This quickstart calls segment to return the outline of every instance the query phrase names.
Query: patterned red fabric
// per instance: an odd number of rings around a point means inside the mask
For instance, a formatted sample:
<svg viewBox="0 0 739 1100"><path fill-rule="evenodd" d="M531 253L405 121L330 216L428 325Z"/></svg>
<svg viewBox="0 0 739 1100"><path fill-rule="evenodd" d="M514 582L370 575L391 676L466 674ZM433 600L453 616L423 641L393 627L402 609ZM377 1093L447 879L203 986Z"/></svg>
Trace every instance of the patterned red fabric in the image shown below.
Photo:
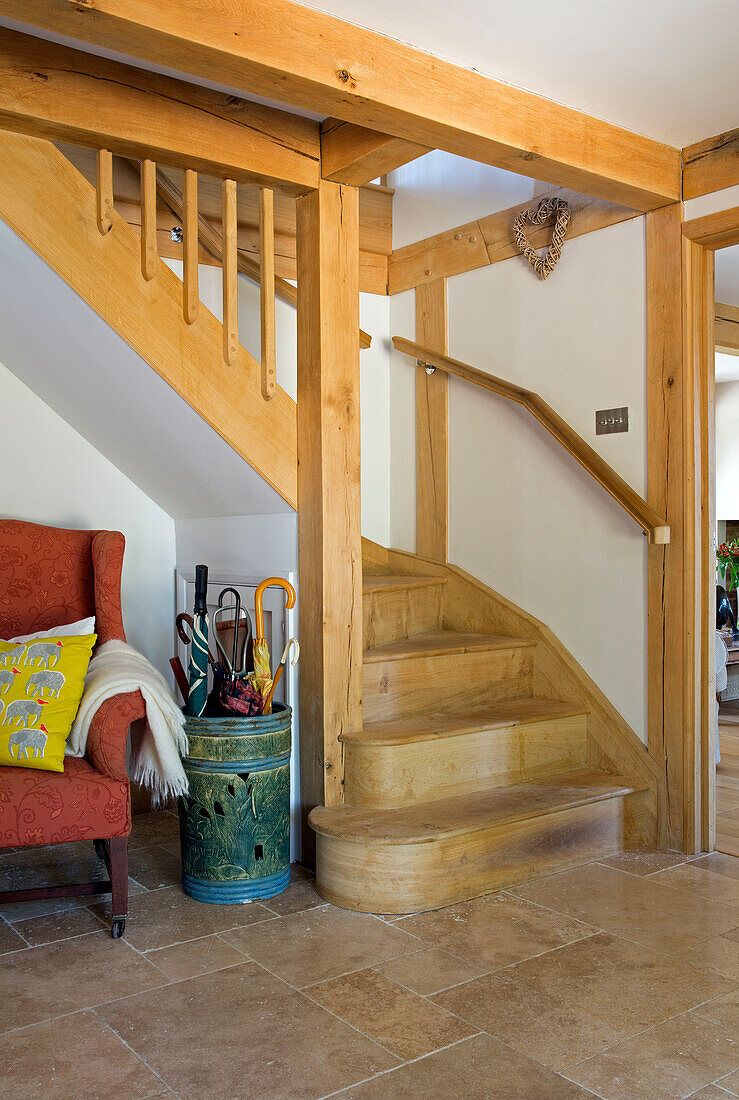
<svg viewBox="0 0 739 1100"><path fill-rule="evenodd" d="M100 774L123 781L128 781L126 762L126 750L129 728L133 722L145 716L145 703L140 691L117 695L103 702L95 714L89 730L87 745L87 756L92 764Z"/></svg>
<svg viewBox="0 0 739 1100"><path fill-rule="evenodd" d="M63 774L17 767L0 767L0 848L61 843L83 839L97 839L128 835L131 827L128 782L101 775L86 758L66 758Z"/></svg>
<svg viewBox="0 0 739 1100"><path fill-rule="evenodd" d="M69 530L6 519L0 521L0 638L8 638L74 622L94 613L99 645L114 638L125 641L121 609L120 587L125 540L120 532ZM114 697L102 705L91 723L86 759L66 758L63 774L16 767L0 767L0 848L68 842L80 839L106 839L131 833L129 783L126 768L126 750L130 724L145 715L145 705L140 691Z"/></svg>
<svg viewBox="0 0 739 1100"><path fill-rule="evenodd" d="M121 615L120 582L125 540L120 532L70 530L43 526L16 520L0 520L0 638L8 638L74 622L89 615L95 614L99 645L112 638L125 639Z"/></svg>

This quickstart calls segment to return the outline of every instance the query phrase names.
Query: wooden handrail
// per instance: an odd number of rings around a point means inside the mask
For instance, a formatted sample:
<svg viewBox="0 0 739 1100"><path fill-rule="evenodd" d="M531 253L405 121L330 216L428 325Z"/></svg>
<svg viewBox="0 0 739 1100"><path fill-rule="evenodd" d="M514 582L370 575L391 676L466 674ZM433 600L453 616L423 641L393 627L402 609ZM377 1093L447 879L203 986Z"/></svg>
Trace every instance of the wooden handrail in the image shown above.
<svg viewBox="0 0 739 1100"><path fill-rule="evenodd" d="M588 445L538 394L448 357L430 350L402 337L393 337L392 342L395 349L417 360L420 365L433 367L477 385L517 403L526 408L630 515L643 529L652 543L665 544L670 542L670 529L663 518L642 499L593 448Z"/></svg>

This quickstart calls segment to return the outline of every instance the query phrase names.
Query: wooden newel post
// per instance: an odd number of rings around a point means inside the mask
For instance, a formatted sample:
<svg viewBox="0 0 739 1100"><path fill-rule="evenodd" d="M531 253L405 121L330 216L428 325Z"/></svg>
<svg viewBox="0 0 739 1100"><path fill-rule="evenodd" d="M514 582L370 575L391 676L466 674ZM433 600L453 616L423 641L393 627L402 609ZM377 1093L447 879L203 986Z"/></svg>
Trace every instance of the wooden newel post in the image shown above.
<svg viewBox="0 0 739 1100"><path fill-rule="evenodd" d="M300 741L303 818L303 862L314 861L315 839L305 819L316 804L334 805L343 801L343 755L340 734L361 727L362 687L362 578L360 505L359 306L358 191L353 187L324 182L297 201L298 364L298 476L301 669L300 674Z"/></svg>

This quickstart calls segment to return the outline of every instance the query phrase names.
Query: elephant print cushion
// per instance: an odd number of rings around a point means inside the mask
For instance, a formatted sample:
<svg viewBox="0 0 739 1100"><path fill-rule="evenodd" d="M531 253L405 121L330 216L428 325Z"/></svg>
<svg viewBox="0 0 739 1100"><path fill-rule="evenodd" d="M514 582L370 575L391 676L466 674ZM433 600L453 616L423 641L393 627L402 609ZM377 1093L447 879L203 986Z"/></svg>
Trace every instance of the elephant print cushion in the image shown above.
<svg viewBox="0 0 739 1100"><path fill-rule="evenodd" d="M64 767L65 744L81 700L86 673L96 639L95 633L86 635L36 638L26 642L0 641L0 764L62 772Z"/></svg>

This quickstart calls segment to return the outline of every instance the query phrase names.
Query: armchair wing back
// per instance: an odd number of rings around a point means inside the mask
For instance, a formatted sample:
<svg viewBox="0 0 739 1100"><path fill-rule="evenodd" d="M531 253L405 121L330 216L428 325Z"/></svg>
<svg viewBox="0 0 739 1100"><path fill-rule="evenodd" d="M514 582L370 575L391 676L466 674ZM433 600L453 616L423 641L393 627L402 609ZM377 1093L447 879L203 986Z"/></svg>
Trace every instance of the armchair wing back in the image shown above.
<svg viewBox="0 0 739 1100"><path fill-rule="evenodd" d="M121 609L121 577L125 540L121 532L76 530L48 527L23 521L6 519L0 521L0 638L7 638L69 624L94 613L99 645L111 639L125 640Z"/></svg>

